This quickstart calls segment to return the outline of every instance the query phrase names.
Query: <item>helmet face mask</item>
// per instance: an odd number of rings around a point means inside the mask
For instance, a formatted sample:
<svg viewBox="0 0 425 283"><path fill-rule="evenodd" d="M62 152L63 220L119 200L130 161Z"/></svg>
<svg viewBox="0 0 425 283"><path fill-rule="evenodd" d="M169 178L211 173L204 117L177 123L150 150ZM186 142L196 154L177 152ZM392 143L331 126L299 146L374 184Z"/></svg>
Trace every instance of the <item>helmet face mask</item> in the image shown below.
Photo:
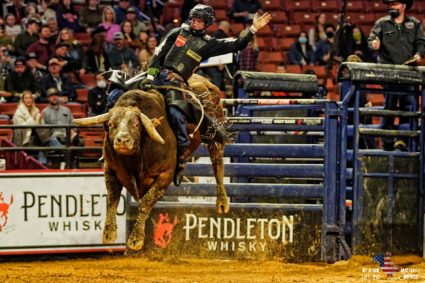
<svg viewBox="0 0 425 283"><path fill-rule="evenodd" d="M196 18L201 19L204 21L204 26L205 28L213 24L215 20L214 12L211 6L200 4L199 4L190 10L189 17L189 22L191 25L192 19L192 18Z"/></svg>

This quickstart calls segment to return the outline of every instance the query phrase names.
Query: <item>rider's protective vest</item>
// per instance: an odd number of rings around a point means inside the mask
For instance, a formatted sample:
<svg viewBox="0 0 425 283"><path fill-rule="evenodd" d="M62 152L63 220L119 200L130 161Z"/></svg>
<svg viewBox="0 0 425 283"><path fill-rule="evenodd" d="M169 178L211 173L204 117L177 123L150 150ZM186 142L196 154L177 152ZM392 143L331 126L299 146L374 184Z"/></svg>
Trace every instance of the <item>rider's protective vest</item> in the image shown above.
<svg viewBox="0 0 425 283"><path fill-rule="evenodd" d="M201 62L202 58L199 53L199 52L207 43L210 38L211 37L205 34L199 35L195 35L190 31L190 27L188 25L184 24L181 29L179 35L178 35L174 44L167 54L164 60L164 66L177 72L186 82L192 75Z"/></svg>

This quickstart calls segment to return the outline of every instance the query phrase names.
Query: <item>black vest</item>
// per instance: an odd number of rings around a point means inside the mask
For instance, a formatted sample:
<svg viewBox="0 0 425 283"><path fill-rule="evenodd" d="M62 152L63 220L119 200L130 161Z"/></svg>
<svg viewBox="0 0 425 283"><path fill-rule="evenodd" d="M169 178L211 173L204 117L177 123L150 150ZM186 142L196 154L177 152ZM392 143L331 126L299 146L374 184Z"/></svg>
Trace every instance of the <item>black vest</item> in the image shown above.
<svg viewBox="0 0 425 283"><path fill-rule="evenodd" d="M190 27L186 24L182 24L182 26L179 35L178 35L174 44L168 52L164 60L164 65L165 67L173 70L183 77L184 80L186 81L191 77L195 70L203 59L200 55L199 52L207 43L210 37L205 34L198 36L194 35L190 30Z"/></svg>

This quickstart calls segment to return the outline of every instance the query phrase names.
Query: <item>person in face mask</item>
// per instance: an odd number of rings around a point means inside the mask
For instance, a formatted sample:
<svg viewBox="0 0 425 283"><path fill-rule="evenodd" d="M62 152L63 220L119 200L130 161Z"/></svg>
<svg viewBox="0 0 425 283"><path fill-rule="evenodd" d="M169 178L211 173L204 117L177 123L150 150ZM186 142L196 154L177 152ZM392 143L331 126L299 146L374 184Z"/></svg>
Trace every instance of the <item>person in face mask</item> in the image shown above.
<svg viewBox="0 0 425 283"><path fill-rule="evenodd" d="M343 31L339 33L340 37L338 44L338 49L343 60L346 61L350 55L354 55L359 56L363 62L373 62L374 60L373 55L367 44L367 40L362 30L356 25L349 24L344 26Z"/></svg>
<svg viewBox="0 0 425 283"><path fill-rule="evenodd" d="M97 85L89 91L88 95L89 113L88 111L89 116L94 116L99 115L105 113L106 106L107 102L107 82L105 78L104 78L102 74L98 74L96 77L96 83Z"/></svg>
<svg viewBox="0 0 425 283"><path fill-rule="evenodd" d="M419 20L413 17L406 15L406 11L410 9L413 4L413 0L400 0L396 1L390 0L383 0L388 6L388 15L377 20L368 38L368 45L370 49L378 53L378 63L389 64L402 64L406 63L415 64L425 55L425 38L423 28ZM407 111L414 102L414 97L406 95L402 96L392 95L386 95L385 100L384 109L389 110L395 110L399 102L398 110ZM393 148L402 150L406 150L406 140L397 139L393 145L393 138L383 138L383 146L385 150L392 150ZM394 129L394 117L384 117L382 121L382 129ZM396 85L394 86L388 86L388 88L403 90L412 88L409 86L404 86Z"/></svg>
<svg viewBox="0 0 425 283"><path fill-rule="evenodd" d="M334 47L333 49L333 46L335 42L335 29L334 25L328 23L325 27L325 32L327 37L326 39L319 42L316 47L315 56L316 64L319 65L325 65L329 63L331 59L332 60L339 62L341 61L341 56L340 58L336 52Z"/></svg>
<svg viewBox="0 0 425 283"><path fill-rule="evenodd" d="M300 66L310 65L314 64L314 54L312 46L308 43L307 33L302 31L299 35L297 40L290 46L289 53L289 60L291 65L302 65Z"/></svg>

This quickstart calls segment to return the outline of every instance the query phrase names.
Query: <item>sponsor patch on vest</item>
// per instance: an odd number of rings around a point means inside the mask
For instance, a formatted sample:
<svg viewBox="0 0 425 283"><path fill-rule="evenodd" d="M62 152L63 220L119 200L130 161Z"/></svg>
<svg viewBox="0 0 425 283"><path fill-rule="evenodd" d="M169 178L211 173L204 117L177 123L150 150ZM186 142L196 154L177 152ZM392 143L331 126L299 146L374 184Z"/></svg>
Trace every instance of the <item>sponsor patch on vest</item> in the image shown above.
<svg viewBox="0 0 425 283"><path fill-rule="evenodd" d="M200 62L201 62L202 58L202 57L190 49L188 50L187 50L186 54L190 57L194 59L195 61Z"/></svg>
<svg viewBox="0 0 425 283"><path fill-rule="evenodd" d="M176 38L176 39L175 43L177 47L181 47L184 46L187 40L186 38L180 35Z"/></svg>
<svg viewBox="0 0 425 283"><path fill-rule="evenodd" d="M406 22L405 25L407 29L413 29L414 27L414 23L412 22Z"/></svg>

